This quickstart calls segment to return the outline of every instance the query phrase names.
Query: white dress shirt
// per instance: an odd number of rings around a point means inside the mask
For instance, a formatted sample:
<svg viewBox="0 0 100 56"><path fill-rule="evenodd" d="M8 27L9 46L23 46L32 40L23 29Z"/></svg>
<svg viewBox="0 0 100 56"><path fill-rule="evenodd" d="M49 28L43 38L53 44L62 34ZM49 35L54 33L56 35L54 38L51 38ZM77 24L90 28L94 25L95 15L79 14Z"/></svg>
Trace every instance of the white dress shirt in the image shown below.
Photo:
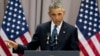
<svg viewBox="0 0 100 56"><path fill-rule="evenodd" d="M58 36L60 31L61 29L62 24L63 20L60 25L57 26L57 35L58 33ZM51 34L52 36L52 32L53 30L55 25L53 21L51 23Z"/></svg>

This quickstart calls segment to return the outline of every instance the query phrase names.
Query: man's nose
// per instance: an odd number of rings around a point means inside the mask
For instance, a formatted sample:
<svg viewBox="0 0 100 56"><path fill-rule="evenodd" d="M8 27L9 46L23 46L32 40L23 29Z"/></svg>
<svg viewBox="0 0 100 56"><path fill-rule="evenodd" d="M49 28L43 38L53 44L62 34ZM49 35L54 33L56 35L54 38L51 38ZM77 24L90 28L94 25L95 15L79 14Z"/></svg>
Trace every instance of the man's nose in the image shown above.
<svg viewBox="0 0 100 56"><path fill-rule="evenodd" d="M56 19L60 18L56 15L55 19Z"/></svg>

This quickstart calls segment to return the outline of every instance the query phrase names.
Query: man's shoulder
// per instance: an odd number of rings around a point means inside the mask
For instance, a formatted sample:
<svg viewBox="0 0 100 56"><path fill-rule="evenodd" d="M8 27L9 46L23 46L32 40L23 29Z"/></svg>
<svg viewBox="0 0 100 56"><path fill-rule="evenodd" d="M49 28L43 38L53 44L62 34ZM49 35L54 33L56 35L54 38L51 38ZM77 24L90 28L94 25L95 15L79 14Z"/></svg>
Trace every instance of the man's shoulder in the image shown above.
<svg viewBox="0 0 100 56"><path fill-rule="evenodd" d="M67 28L72 29L76 29L76 27L75 26L70 24L66 22L64 22L64 26Z"/></svg>

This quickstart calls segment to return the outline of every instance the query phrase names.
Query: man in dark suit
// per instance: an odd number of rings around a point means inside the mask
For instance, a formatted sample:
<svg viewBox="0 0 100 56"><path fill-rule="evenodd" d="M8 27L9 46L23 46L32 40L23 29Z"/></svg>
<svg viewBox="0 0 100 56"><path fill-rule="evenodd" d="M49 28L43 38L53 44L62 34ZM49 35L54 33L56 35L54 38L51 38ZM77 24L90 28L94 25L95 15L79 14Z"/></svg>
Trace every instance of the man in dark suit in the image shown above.
<svg viewBox="0 0 100 56"><path fill-rule="evenodd" d="M65 13L65 11L61 3L57 2L52 2L54 3L51 3L49 7L49 11L48 13L51 18L51 21L41 24L37 27L35 34L34 34L31 42L26 45L28 46L24 46L9 40L7 41L5 41L9 43L8 47L14 48L14 49L13 51L17 53L24 53L24 50L36 50L40 45L42 51L43 50L79 50L78 43L77 29L73 26L68 24L69 23L64 22L63 17Z"/></svg>

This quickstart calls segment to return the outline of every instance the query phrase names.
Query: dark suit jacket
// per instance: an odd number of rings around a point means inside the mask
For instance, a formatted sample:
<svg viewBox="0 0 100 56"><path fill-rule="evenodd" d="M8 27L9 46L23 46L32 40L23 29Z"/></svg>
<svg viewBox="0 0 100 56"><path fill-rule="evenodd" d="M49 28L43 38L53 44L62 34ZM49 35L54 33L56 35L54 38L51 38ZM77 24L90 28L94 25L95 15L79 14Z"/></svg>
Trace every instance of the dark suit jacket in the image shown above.
<svg viewBox="0 0 100 56"><path fill-rule="evenodd" d="M24 53L24 50L36 50L40 45L42 51L43 50L50 50L50 46L46 43L47 41L47 36L49 32L50 34L51 28L50 30L51 26L51 22L47 22L47 23L42 24L38 26L34 35L33 36L32 40L27 46L19 45L18 44L18 48L15 50L13 50L14 52L19 53ZM75 27L68 24L64 22L63 22L60 32L58 36L58 44L57 44L55 49L53 50L79 50L78 43L77 30Z"/></svg>

